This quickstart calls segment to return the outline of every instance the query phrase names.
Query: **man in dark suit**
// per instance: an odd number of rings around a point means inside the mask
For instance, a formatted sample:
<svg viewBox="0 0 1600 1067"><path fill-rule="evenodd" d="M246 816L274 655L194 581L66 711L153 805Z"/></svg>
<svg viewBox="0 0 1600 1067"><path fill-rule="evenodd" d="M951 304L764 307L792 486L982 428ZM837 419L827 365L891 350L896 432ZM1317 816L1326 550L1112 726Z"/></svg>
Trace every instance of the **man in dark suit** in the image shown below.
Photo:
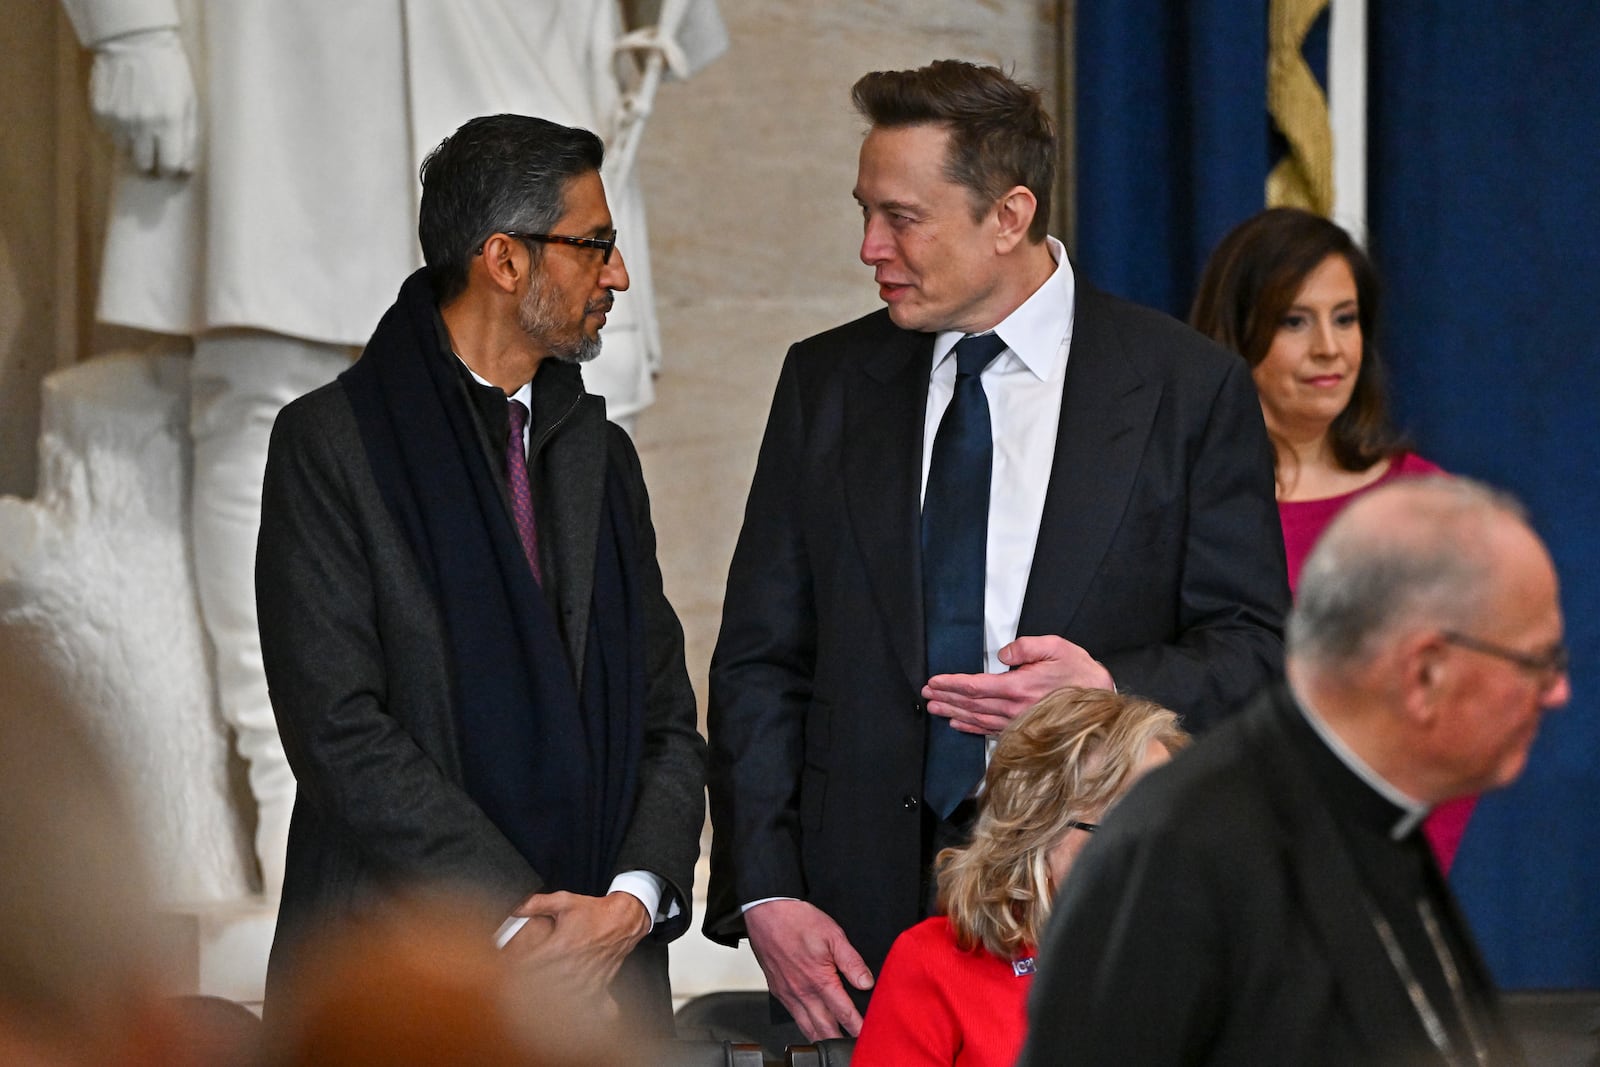
<svg viewBox="0 0 1600 1067"><path fill-rule="evenodd" d="M335 382L292 403L277 419L269 455L256 574L263 650L275 711L299 784L270 986L276 991L297 950L323 923L361 912L390 890L444 883L485 897L508 950L566 970L573 984L598 995L608 990L643 1021L670 1026L665 942L686 929L703 809L703 755L678 621L664 597L639 460L626 434L606 421L603 400L584 393L578 363L595 355L613 294L629 282L599 176L603 146L591 132L504 114L468 122L424 162L419 232L427 266L407 280L357 363Z"/></svg>
<svg viewBox="0 0 1600 1067"><path fill-rule="evenodd" d="M711 676L713 859L707 935L731 944L747 933L775 994L810 1038L857 1031L868 986L895 936L927 914L931 857L968 831L989 735L1059 685L1120 686L1179 709L1191 730L1204 727L1279 670L1287 592L1270 453L1252 383L1236 361L1180 324L1088 287L1046 229L1056 144L1038 94L993 69L947 60L920 70L869 74L854 86L855 105L872 125L862 145L856 194L864 219L861 259L872 267L886 309L795 345L779 381L732 569Z"/></svg>
<svg viewBox="0 0 1600 1067"><path fill-rule="evenodd" d="M1569 698L1556 575L1547 552L1512 502L1466 480L1433 478L1385 486L1358 500L1330 526L1304 568L1288 627L1287 688L1274 689L1133 790L1083 853L1057 900L1032 996L1027 1063L1140 1064L1501 1064L1521 1061L1472 938L1418 828L1431 804L1508 785L1522 770L1543 714Z"/></svg>

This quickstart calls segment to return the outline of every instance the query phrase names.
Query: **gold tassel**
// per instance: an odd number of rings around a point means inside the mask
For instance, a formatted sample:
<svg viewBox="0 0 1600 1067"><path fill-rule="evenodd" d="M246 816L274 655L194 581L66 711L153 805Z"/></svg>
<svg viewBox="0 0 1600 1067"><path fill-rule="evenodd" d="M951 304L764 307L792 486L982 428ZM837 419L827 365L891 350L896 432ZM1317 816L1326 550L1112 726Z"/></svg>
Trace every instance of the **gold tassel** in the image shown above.
<svg viewBox="0 0 1600 1067"><path fill-rule="evenodd" d="M1328 217L1334 205L1332 136L1327 99L1301 52L1307 32L1330 0L1271 0L1269 8L1269 41L1267 83L1267 110L1288 142L1290 151L1266 177L1266 205L1299 207Z"/></svg>

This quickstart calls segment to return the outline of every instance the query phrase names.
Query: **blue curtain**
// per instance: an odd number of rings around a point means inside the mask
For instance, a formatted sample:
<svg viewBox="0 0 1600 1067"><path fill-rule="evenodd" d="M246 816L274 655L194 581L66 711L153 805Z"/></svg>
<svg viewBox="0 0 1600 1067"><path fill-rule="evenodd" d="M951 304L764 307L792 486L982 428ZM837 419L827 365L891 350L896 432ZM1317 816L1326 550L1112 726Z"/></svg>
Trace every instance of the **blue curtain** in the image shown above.
<svg viewBox="0 0 1600 1067"><path fill-rule="evenodd" d="M1600 5L1552 0L1419 0L1409 4L1369 4L1369 218L1373 251L1385 282L1387 326L1379 339L1391 368L1398 414L1424 453L1448 468L1510 489L1523 499L1557 560L1574 664L1572 706L1548 718L1520 782L1480 802L1451 877L1498 980L1507 987L1600 987L1600 696L1592 667L1600 658L1600 360L1600 115ZM1224 231L1262 207L1264 177L1277 149L1265 107L1266 0L1126 0L1076 5L1077 260L1091 280L1112 291L1183 316L1204 259ZM1315 69L1321 44L1306 47Z"/></svg>
<svg viewBox="0 0 1600 1067"><path fill-rule="evenodd" d="M1074 258L1091 282L1116 293L1184 318L1204 259L1226 230L1261 207L1271 148L1270 125L1265 103L1266 0L1197 0L1179 5L1166 0L1117 0L1076 5L1076 161L1077 210Z"/></svg>
<svg viewBox="0 0 1600 1067"><path fill-rule="evenodd" d="M1600 655L1600 312L1600 180L1600 5L1549 0L1516 4L1486 0L1372 5L1370 25L1369 211L1373 252L1385 279L1387 327L1382 338L1398 407L1424 452L1449 469L1511 489L1526 503L1557 562L1574 665L1571 706L1547 718L1527 770L1516 785L1480 801L1451 878L1500 983L1513 987L1600 987L1600 720L1594 668Z"/></svg>

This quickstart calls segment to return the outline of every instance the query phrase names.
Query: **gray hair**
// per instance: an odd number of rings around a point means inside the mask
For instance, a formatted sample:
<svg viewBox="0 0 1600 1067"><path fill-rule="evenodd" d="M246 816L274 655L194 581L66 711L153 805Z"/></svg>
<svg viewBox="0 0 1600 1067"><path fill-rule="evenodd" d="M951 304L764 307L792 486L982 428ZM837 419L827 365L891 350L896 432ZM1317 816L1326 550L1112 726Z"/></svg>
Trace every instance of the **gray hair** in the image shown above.
<svg viewBox="0 0 1600 1067"><path fill-rule="evenodd" d="M572 179L586 173L599 171L604 159L604 143L590 131L523 115L503 114L472 119L439 144L421 164L420 176L423 189L419 215L419 238L437 301L444 304L466 289L469 263L488 236L507 231L546 233L565 212L565 188ZM529 245L535 263L542 255L541 246Z"/></svg>
<svg viewBox="0 0 1600 1067"><path fill-rule="evenodd" d="M1485 537L1492 521L1507 516L1526 523L1525 509L1512 497L1469 478L1434 476L1402 479L1369 495L1409 492L1405 521L1381 526L1362 519L1361 501L1340 515L1323 534L1302 569L1296 600L1288 620L1286 647L1287 655L1327 669L1361 663L1393 636L1427 626L1454 627L1470 625L1480 615L1491 586L1486 579L1492 568Z"/></svg>

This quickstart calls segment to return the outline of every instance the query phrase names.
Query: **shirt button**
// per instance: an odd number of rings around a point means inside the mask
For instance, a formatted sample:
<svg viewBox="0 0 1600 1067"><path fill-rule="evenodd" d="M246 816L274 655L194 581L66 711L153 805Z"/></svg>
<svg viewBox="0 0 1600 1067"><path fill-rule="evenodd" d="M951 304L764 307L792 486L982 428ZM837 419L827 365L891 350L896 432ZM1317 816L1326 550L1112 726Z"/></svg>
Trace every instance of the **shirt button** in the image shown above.
<svg viewBox="0 0 1600 1067"><path fill-rule="evenodd" d="M914 795L908 794L903 796L902 801L903 808L908 811L915 811L919 806L921 801Z"/></svg>

